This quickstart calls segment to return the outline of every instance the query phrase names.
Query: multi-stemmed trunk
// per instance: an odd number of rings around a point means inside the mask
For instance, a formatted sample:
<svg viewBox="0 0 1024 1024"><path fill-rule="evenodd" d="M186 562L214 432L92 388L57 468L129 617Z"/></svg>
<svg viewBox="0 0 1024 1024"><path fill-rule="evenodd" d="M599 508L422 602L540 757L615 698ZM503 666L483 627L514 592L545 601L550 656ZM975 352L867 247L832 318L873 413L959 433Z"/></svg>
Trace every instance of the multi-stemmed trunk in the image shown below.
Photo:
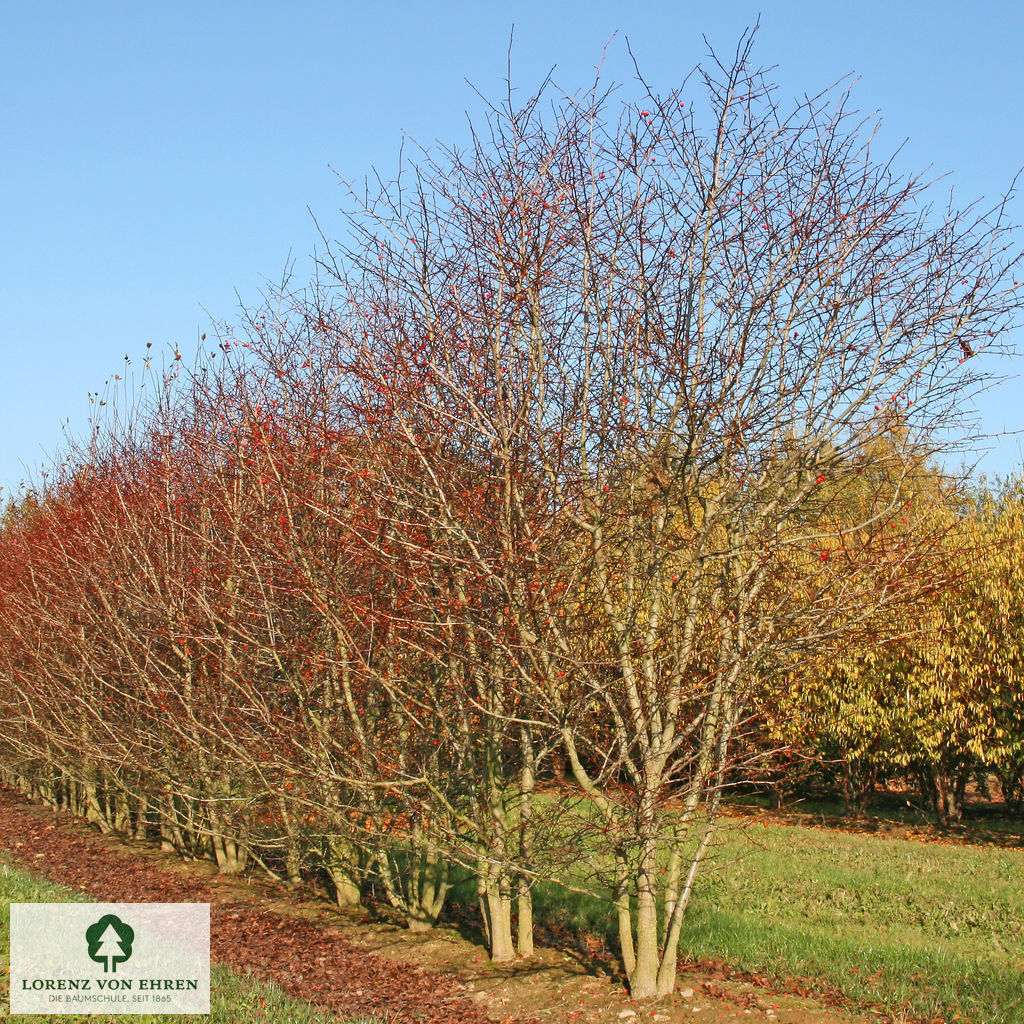
<svg viewBox="0 0 1024 1024"><path fill-rule="evenodd" d="M442 910L451 885L449 878L450 860L435 837L420 824L411 829L407 845L403 846L390 841L380 846L375 855L376 870L391 904L404 913L409 930L413 932L424 932L433 928Z"/></svg>

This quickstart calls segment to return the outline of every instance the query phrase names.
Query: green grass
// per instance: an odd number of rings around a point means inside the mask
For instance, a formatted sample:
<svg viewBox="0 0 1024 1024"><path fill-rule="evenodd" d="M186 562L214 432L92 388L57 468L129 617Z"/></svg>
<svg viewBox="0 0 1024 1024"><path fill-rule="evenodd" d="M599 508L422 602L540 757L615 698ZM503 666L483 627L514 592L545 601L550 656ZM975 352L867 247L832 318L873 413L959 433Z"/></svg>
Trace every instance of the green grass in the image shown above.
<svg viewBox="0 0 1024 1024"><path fill-rule="evenodd" d="M1024 859L1019 851L963 845L942 845L784 825L754 826L744 834L727 834L717 856L719 869L705 878L681 943L692 956L715 956L780 973L821 977L855 999L910 1006L921 1016L963 1017L988 1024L1019 1024L1024 1018Z"/></svg>
<svg viewBox="0 0 1024 1024"><path fill-rule="evenodd" d="M209 1015L158 1015L154 1014L116 1015L99 1014L45 1015L45 1020L73 1024L115 1024L126 1019L153 1024L181 1024L205 1022L209 1024L381 1024L375 1019L342 1019L289 997L274 985L252 978L241 976L215 962L211 969L211 1011ZM0 985L0 999L4 1006L9 1006L9 982L10 916L8 910L10 903L87 901L87 897L73 890L53 884L29 872L15 867L0 852L0 937L2 981ZM11 1021L29 1024L40 1019L38 1014L13 1014L8 1017Z"/></svg>
<svg viewBox="0 0 1024 1024"><path fill-rule="evenodd" d="M700 879L684 925L680 948L688 957L724 960L743 970L818 980L857 1001L882 1004L893 1010L905 1007L921 1017L992 1024L1024 1023L1024 852L976 845L928 844L908 839L773 823L724 830L712 865ZM537 920L614 938L607 903L540 884L535 891Z"/></svg>

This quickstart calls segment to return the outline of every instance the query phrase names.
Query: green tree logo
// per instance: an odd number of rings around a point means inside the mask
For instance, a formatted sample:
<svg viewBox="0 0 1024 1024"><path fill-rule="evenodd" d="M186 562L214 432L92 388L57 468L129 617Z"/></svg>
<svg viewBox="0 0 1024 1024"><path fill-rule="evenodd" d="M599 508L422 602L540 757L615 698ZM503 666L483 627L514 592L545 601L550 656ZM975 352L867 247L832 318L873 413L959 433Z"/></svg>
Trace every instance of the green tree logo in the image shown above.
<svg viewBox="0 0 1024 1024"><path fill-rule="evenodd" d="M129 959L132 954L132 945L134 938L134 930L115 915L107 914L87 928L85 934L88 945L88 952L91 959L104 965L104 972L116 972L116 965Z"/></svg>

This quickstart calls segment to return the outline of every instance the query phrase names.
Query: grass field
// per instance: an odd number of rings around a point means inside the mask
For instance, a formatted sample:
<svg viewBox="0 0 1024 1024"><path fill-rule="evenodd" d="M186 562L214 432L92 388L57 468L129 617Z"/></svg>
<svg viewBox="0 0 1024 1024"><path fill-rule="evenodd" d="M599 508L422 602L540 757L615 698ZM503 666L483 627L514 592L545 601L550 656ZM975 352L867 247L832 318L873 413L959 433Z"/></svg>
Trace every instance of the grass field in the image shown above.
<svg viewBox="0 0 1024 1024"><path fill-rule="evenodd" d="M823 828L766 822L725 830L715 854L715 867L702 877L684 926L680 947L689 957L723 960L749 971L816 979L855 1000L909 1008L915 1015L952 1021L962 1018L980 1024L1024 1024L1024 851L979 845L943 844ZM537 892L538 919L613 937L606 903L546 886Z"/></svg>
<svg viewBox="0 0 1024 1024"><path fill-rule="evenodd" d="M706 881L682 941L693 954L724 957L786 973L821 976L852 997L912 1006L919 1014L952 1017L958 1012L970 1020L1019 1024L1024 1019L1024 856L1018 851L959 845L942 845L784 825L772 825L750 829L744 842L731 837L720 852L720 863L737 858Z"/></svg>
<svg viewBox="0 0 1024 1024"><path fill-rule="evenodd" d="M152 1024L183 1024L187 1022L217 1024L379 1024L373 1019L342 1019L315 1010L308 1005L290 998L274 986L252 979L244 978L215 963L211 971L211 1015L170 1015L138 1014L128 1018L118 1015L93 1014L83 1015L46 1015L44 1019L65 1024L117 1024L127 1019ZM5 1011L9 1004L9 979L10 919L8 908L10 903L86 901L82 895L64 887L54 885L32 874L13 867L0 853L0 970L2 977L0 995ZM26 1024L40 1019L39 1015L13 1014L8 1019Z"/></svg>

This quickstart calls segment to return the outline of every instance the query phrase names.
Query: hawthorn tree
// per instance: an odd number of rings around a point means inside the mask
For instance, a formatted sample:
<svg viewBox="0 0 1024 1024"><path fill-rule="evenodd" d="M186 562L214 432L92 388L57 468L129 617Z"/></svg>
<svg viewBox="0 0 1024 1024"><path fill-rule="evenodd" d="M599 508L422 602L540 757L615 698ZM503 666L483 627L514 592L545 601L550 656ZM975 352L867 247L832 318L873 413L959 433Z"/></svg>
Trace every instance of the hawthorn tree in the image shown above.
<svg viewBox="0 0 1024 1024"><path fill-rule="evenodd" d="M1004 211L935 210L927 183L872 157L870 131L847 109L847 94L830 92L783 110L765 76L751 65L747 36L731 65L713 58L678 90L616 107L598 85L583 95L494 107L466 152L442 151L350 211L348 236L323 254L326 293L310 322L348 338L365 423L382 424L418 457L399 510L428 507L437 529L417 539L425 561L454 568L490 595L487 645L465 644L470 669L486 678L498 647L502 670L489 678L523 705L471 698L496 732L511 736L522 722L555 730L588 806L579 827L593 827L609 856L622 960L634 997L645 998L672 991L682 916L716 830L718 804L754 694L808 651L836 647L854 623L916 592L930 544L909 534L883 546L848 539L879 534L906 497L903 485L881 487L853 521L828 512L871 469L894 410L918 461L940 448L938 429L966 428L962 403L980 377L976 359L1002 337L1018 308ZM477 510L452 500L469 465L487 482L481 495L505 543L482 545ZM456 608L466 598L453 579L447 594Z"/></svg>

